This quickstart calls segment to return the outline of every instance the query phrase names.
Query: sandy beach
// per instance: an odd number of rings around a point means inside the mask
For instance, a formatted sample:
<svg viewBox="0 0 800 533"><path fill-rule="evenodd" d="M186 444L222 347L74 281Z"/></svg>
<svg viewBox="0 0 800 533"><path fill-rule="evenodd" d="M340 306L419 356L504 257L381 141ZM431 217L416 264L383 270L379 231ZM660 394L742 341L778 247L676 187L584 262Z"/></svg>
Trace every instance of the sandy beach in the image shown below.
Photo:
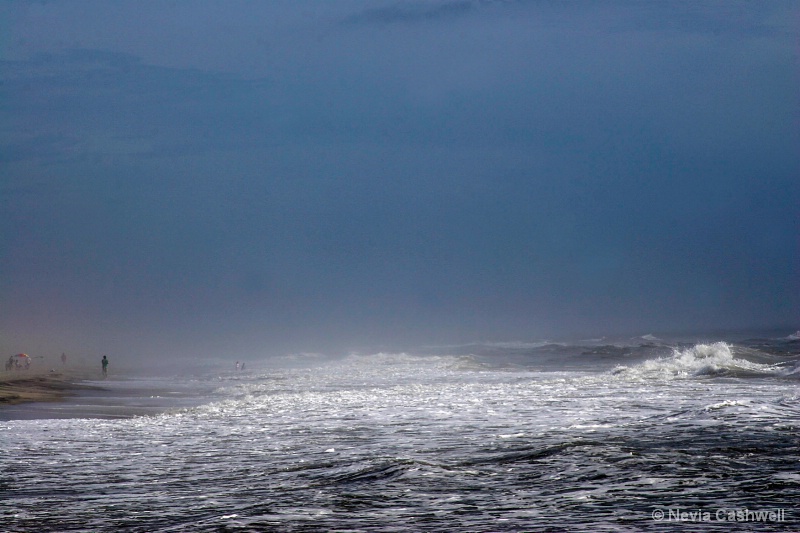
<svg viewBox="0 0 800 533"><path fill-rule="evenodd" d="M98 386L80 384L81 377L78 372L73 371L53 372L37 372L21 370L0 373L0 407L27 402L47 402L58 401L81 390L102 390Z"/></svg>
<svg viewBox="0 0 800 533"><path fill-rule="evenodd" d="M103 378L96 369L83 364L62 368L0 371L0 421L7 420L57 418L125 418L158 414L170 410L194 406L207 401L217 384L213 381L184 380L154 376L132 375L126 372Z"/></svg>

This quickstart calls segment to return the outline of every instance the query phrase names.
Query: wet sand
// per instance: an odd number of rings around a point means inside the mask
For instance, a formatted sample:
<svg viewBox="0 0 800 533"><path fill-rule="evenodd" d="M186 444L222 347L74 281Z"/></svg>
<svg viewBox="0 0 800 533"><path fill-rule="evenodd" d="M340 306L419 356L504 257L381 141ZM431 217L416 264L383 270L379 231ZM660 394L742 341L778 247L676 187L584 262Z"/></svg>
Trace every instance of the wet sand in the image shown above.
<svg viewBox="0 0 800 533"><path fill-rule="evenodd" d="M59 401L70 395L74 395L80 391L91 390L102 390L102 387L77 383L82 379L74 372L34 372L21 370L19 371L3 372L0 376L0 407L27 402L48 402Z"/></svg>
<svg viewBox="0 0 800 533"><path fill-rule="evenodd" d="M20 370L0 373L0 421L28 419L79 418L126 418L159 414L168 411L194 406L206 402L216 386L213 382L177 382L170 380L135 377L99 379L96 372L78 369L67 369L60 371L44 371L36 372Z"/></svg>

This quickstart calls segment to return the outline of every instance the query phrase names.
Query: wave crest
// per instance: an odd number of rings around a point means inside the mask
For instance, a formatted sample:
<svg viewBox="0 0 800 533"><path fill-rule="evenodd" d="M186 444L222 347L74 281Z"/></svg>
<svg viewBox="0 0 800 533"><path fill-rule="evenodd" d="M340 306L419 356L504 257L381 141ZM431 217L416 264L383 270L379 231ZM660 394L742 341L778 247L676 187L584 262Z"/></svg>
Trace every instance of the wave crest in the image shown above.
<svg viewBox="0 0 800 533"><path fill-rule="evenodd" d="M716 342L709 344L698 344L684 349L674 349L671 357L648 360L634 367L619 366L612 372L616 375L623 375L627 377L649 379L655 377L668 378L683 378L717 376L734 377L763 377L784 375L775 365L757 363L738 356L733 347L726 342Z"/></svg>

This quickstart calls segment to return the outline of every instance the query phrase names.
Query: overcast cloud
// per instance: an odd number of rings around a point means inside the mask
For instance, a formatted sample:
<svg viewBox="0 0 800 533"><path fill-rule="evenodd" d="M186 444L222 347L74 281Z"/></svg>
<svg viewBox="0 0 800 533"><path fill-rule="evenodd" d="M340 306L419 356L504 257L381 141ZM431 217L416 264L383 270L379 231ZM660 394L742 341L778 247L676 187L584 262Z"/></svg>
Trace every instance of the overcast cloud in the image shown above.
<svg viewBox="0 0 800 533"><path fill-rule="evenodd" d="M800 113L798 55L800 8L796 2L519 2L458 0L407 2L272 2L8 1L0 5L0 347L6 351L113 351L118 354L247 355L419 344L758 327L800 328Z"/></svg>

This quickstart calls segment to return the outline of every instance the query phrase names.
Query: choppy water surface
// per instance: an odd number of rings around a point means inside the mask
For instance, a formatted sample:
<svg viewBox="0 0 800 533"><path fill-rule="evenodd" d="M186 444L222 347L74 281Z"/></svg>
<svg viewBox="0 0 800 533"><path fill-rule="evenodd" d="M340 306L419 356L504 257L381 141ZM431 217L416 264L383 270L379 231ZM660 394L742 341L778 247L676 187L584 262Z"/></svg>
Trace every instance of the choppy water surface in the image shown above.
<svg viewBox="0 0 800 533"><path fill-rule="evenodd" d="M198 385L200 391L213 384L201 406L176 408L161 414L120 419L80 418L0 421L4 453L0 460L0 523L4 531L500 531L549 530L636 531L646 529L783 531L800 529L800 345L792 337L739 343L668 344L649 339L629 345L502 345L452 348L450 355L375 354L304 363L298 367L265 366L257 371L220 373ZM761 520L734 513L744 510L779 512Z"/></svg>

